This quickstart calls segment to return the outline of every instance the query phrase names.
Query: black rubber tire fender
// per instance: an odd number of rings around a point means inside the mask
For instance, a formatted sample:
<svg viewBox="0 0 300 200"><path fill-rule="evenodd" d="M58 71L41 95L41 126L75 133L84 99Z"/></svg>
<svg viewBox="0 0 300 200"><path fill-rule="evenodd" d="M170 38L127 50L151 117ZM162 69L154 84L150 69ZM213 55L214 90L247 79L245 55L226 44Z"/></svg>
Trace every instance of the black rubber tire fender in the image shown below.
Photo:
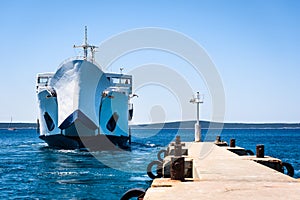
<svg viewBox="0 0 300 200"><path fill-rule="evenodd" d="M249 150L246 150L246 153L249 155L253 156L254 155L253 151Z"/></svg>
<svg viewBox="0 0 300 200"><path fill-rule="evenodd" d="M167 153L167 150L163 149L161 150L157 153L157 157L159 161L163 162L163 160L167 155L168 151ZM161 157L162 153L164 154L163 158Z"/></svg>
<svg viewBox="0 0 300 200"><path fill-rule="evenodd" d="M137 197L143 197L145 194L145 190L141 188L133 188L129 190L123 194L120 200L129 200L130 198Z"/></svg>
<svg viewBox="0 0 300 200"><path fill-rule="evenodd" d="M158 161L153 161L150 163L149 164L147 168L147 174L151 179L160 178L162 177L162 162ZM154 175L152 172L152 167L155 165L157 165L156 169L157 175Z"/></svg>
<svg viewBox="0 0 300 200"><path fill-rule="evenodd" d="M286 168L287 170L287 175L293 177L294 175L294 170L293 166L289 163L285 162L282 162L282 166Z"/></svg>

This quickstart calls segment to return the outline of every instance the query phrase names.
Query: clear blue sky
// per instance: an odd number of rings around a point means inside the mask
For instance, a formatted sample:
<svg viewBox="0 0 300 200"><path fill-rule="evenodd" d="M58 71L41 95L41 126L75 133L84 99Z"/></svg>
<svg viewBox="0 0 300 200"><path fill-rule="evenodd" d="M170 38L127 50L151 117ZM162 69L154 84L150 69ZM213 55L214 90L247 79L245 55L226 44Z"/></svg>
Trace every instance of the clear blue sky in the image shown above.
<svg viewBox="0 0 300 200"><path fill-rule="evenodd" d="M140 1L88 0L84 1L74 0L70 1L52 0L9 0L0 2L1 9L0 16L1 59L0 88L1 93L0 106L0 121L9 121L12 115L15 122L35 122L37 117L37 107L35 89L35 77L37 73L56 70L58 66L64 59L77 55L79 51L72 48L73 44L82 44L84 25L89 27L89 41L96 45L115 34L135 28L156 27L171 29L182 33L192 38L205 49L215 64L223 82L226 98L226 110L225 121L238 122L300 122L300 95L299 91L300 81L300 1L277 0L254 1L204 1L164 0ZM135 100L137 110L135 117L135 122L144 122L159 121L161 116L151 120L149 113L156 111L160 113L158 105L168 105L167 99L172 97L167 93L166 98L156 99L154 103L142 97ZM144 59L139 58L139 64L154 62L172 65L176 59L181 62L177 57L172 61L166 60L173 57L169 55L160 55L156 52L148 51L143 53ZM127 65L137 65L135 55L141 57L137 52L121 59L116 63L122 64L121 60ZM140 97L156 90L164 94L163 89L148 86L138 92ZM201 106L203 110L202 119L209 119L210 108L205 103ZM178 113L165 113L167 121L177 120ZM197 85L196 80L191 80L194 90L206 90ZM183 74L188 72L181 69L175 69Z"/></svg>

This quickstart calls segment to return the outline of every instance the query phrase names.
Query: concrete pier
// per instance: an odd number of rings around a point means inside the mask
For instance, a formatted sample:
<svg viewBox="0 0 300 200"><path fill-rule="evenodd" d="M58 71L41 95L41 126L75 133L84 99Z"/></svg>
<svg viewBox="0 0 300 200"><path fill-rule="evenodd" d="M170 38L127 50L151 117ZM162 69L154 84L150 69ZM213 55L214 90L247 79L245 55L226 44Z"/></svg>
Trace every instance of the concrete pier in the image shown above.
<svg viewBox="0 0 300 200"><path fill-rule="evenodd" d="M154 180L151 186L146 192L143 200L172 199L205 199L203 200L216 199L228 200L237 199L273 199L300 199L300 181L256 162L254 156L240 156L228 150L227 147L218 146L213 143L205 142L185 142L185 147L188 151L187 155L182 156L187 160L192 160L192 178L186 178L185 181L173 180L170 178L158 178ZM275 159L270 157L258 159ZM166 157L165 160L172 160Z"/></svg>

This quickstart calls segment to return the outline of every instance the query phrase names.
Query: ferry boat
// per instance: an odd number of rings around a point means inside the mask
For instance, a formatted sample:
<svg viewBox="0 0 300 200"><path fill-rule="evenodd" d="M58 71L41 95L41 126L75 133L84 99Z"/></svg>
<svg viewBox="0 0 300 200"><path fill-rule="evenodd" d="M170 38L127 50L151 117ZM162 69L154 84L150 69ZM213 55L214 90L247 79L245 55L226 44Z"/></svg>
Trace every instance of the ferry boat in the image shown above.
<svg viewBox="0 0 300 200"><path fill-rule="evenodd" d="M128 123L132 118L133 112L133 106L129 99L137 95L132 95L132 75L127 75L122 73L123 68L120 68L120 73L105 73L101 68L94 60L94 54L96 46L89 45L87 42L87 30L85 27L85 41L83 45L74 47L81 47L84 51L83 57L78 57L66 60L62 63L54 73L39 73L37 76L36 90L38 102L38 126L39 138L45 141L51 147L62 149L79 149L83 148L91 150L114 149L117 147L124 149L130 147L131 137L130 131Z"/></svg>

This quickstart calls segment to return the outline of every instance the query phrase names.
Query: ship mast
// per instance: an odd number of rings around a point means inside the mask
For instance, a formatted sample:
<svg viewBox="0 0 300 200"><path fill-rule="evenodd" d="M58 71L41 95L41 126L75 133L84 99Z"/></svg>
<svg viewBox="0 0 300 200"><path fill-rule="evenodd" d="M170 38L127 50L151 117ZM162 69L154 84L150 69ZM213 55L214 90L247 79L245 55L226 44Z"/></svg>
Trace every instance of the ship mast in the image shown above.
<svg viewBox="0 0 300 200"><path fill-rule="evenodd" d="M74 45L73 48L83 48L84 52L84 60L87 60L88 56L88 49L90 49L92 58L91 59L92 64L94 61L94 57L95 49L98 48L97 46L89 45L87 41L87 26L85 26L85 33L84 44L83 44L79 46Z"/></svg>

